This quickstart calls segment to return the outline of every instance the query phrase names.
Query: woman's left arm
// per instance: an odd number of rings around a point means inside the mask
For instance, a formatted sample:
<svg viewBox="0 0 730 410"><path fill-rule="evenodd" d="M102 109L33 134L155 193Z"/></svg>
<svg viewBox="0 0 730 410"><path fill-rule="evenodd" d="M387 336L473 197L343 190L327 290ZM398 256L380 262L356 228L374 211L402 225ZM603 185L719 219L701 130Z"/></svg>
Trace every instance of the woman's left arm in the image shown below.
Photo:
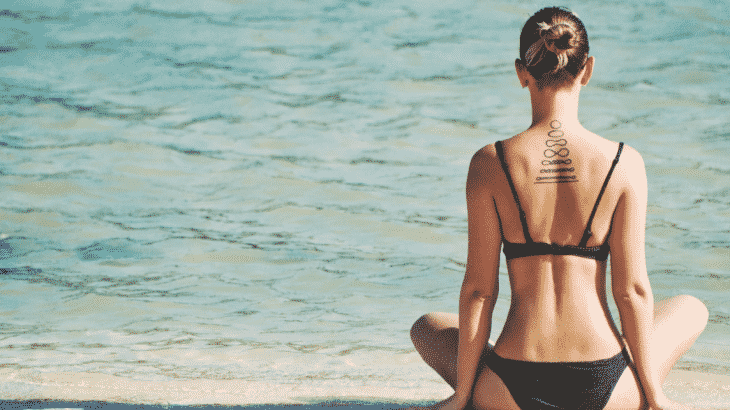
<svg viewBox="0 0 730 410"><path fill-rule="evenodd" d="M457 361L457 382L455 394L441 404L444 410L462 410L469 402L475 382L479 360L491 333L492 315L497 298L499 285L498 280L499 256L502 238L494 197L495 179L499 178L501 170L498 164L494 147L490 145L477 152L472 159L467 179L466 190L468 217L468 251L466 271L460 294L459 305L459 341Z"/></svg>

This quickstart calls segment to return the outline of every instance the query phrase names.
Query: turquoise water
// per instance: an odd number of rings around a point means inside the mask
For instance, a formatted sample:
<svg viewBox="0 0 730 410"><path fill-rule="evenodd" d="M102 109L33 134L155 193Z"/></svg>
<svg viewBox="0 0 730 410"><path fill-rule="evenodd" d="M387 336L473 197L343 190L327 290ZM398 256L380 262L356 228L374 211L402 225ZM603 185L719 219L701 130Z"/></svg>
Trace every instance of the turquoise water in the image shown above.
<svg viewBox="0 0 730 410"><path fill-rule="evenodd" d="M513 67L521 25L541 4L532 2L434 1L113 1L5 1L0 17L0 189L0 367L43 372L102 373L138 380L239 379L285 384L331 381L351 385L426 388L438 378L417 358L407 332L415 318L428 311L455 311L466 257L466 214L463 188L470 155L480 147L519 132L530 124L529 96L518 85ZM591 84L583 91L580 117L586 127L610 139L624 141L644 155L650 186L647 244L648 266L656 299L690 292L710 307L709 327L676 368L726 374L730 369L730 164L729 70L730 6L726 2L566 2L585 20L597 65ZM510 299L503 265L501 295L495 314L495 339L506 315Z"/></svg>

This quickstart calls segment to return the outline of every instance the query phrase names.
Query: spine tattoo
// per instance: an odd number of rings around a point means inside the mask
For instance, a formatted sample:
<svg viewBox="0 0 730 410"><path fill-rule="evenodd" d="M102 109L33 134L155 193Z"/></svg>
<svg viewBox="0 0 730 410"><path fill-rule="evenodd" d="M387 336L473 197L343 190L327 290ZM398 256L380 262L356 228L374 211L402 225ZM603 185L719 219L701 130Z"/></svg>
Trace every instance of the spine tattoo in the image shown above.
<svg viewBox="0 0 730 410"><path fill-rule="evenodd" d="M535 184L577 182L576 176L574 173L575 169L573 166L567 167L573 162L569 157L570 151L567 146L568 142L564 137L565 133L561 129L562 124L557 120L553 120L550 124L551 129L547 135L548 139L545 142L546 148L543 152L545 159L541 161L541 166L558 166L563 165L563 167L553 168L540 168L540 176L536 177Z"/></svg>

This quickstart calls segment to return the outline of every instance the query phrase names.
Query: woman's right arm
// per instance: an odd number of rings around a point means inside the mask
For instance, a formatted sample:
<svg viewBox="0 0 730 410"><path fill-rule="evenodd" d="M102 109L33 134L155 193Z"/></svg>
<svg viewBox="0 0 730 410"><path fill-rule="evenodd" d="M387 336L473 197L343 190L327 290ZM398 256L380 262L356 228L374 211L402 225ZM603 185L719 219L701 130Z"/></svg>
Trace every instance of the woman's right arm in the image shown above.
<svg viewBox="0 0 730 410"><path fill-rule="evenodd" d="M624 189L618 202L613 219L610 238L611 258L611 283L614 299L618 308L623 332L634 362L641 387L650 408L658 408L666 399L662 391L660 374L651 355L651 345L654 322L653 313L653 297L646 268L645 251L645 227L647 207L647 180L643 160L638 152L630 148L622 158Z"/></svg>
<svg viewBox="0 0 730 410"><path fill-rule="evenodd" d="M491 330L493 312L498 294L499 279L498 274L500 258L501 240L500 223L493 194L498 185L497 178L501 171L493 144L477 152L470 163L466 186L466 197L468 216L468 250L466 271L459 298L459 331L456 368L457 377L454 395L425 409L432 410L464 410L471 399L481 356L488 342Z"/></svg>
<svg viewBox="0 0 730 410"><path fill-rule="evenodd" d="M457 362L457 381L454 398L457 410L465 408L472 395L472 389L477 377L478 363L490 336L492 323L492 315L498 295L499 285L498 273L500 260L501 238L500 224L493 193L497 186L496 177L501 171L498 164L493 146L488 146L476 153L472 158L466 184L466 195L468 215L468 252L465 276L462 284L459 301L459 332Z"/></svg>

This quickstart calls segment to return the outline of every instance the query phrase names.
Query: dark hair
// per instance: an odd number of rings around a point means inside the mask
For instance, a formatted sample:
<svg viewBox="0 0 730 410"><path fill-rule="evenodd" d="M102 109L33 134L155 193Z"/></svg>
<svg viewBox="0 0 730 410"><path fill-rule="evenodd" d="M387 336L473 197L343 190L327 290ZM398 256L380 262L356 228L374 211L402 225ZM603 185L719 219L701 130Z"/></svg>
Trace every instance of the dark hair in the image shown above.
<svg viewBox="0 0 730 410"><path fill-rule="evenodd" d="M589 46L586 30L580 19L568 9L560 7L550 7L542 9L529 18L522 30L520 38L520 58L530 74L543 86L556 82L561 82L567 79L565 74L570 73L573 79L584 66L588 58Z"/></svg>

